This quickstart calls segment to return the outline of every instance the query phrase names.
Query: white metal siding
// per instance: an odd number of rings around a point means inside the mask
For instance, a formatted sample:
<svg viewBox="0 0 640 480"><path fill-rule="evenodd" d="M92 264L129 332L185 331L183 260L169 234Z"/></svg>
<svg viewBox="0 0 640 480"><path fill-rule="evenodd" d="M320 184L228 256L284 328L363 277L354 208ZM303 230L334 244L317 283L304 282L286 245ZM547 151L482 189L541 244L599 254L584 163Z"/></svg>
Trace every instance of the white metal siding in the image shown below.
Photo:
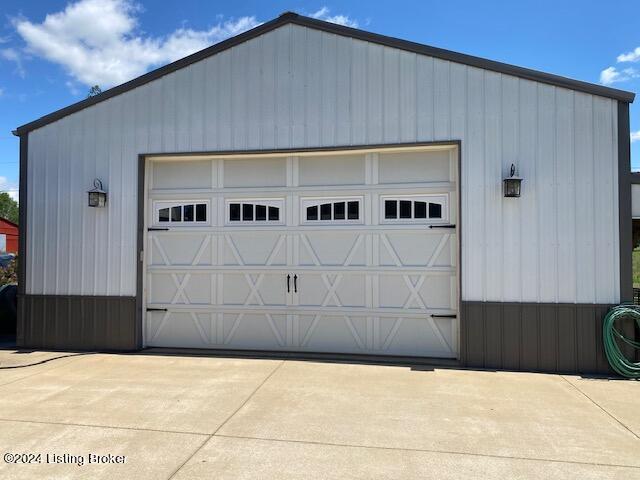
<svg viewBox="0 0 640 480"><path fill-rule="evenodd" d="M134 295L136 268L136 182L138 153L186 151L263 149L373 144L457 139L462 141L462 296L464 300L608 303L619 301L617 154L617 105L615 101L296 26L288 25L37 130L29 134L28 294ZM503 199L500 185L513 161L524 179L521 199ZM86 191L99 176L109 191L109 207L103 210L86 208Z"/></svg>

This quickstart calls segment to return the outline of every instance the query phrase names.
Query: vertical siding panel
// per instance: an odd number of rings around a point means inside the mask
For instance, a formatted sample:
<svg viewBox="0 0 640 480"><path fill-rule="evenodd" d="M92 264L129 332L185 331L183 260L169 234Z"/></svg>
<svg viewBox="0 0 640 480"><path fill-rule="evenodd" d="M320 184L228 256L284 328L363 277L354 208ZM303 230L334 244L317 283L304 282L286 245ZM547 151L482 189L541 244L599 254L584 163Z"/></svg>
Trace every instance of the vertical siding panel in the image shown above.
<svg viewBox="0 0 640 480"><path fill-rule="evenodd" d="M324 145L335 145L336 141L336 119L337 69L336 62L337 56L336 35L322 35L321 40L321 107L320 111L321 117L321 133L320 142Z"/></svg>
<svg viewBox="0 0 640 480"><path fill-rule="evenodd" d="M470 67L467 71L467 119L466 140L463 144L463 168L469 172L467 178L473 179L467 186L468 203L465 205L467 209L465 217L466 228L464 234L467 238L466 243L469 252L463 266L463 273L466 277L465 290L465 299L486 300L486 286L484 280L484 262L486 245L485 228L485 189L484 180L485 176L484 137L485 128L484 115L484 84L483 71Z"/></svg>
<svg viewBox="0 0 640 480"><path fill-rule="evenodd" d="M539 293L538 301L549 302L557 302L558 297L557 274L557 214L558 204L556 196L555 173L555 137L556 133L555 120L556 116L555 105L555 87L544 85L538 85L538 125L536 185L538 197L537 210L537 218L539 241Z"/></svg>
<svg viewBox="0 0 640 480"><path fill-rule="evenodd" d="M575 146L576 204L575 216L576 228L576 299L578 303L590 303L596 300L595 283L594 233L595 227L595 197L594 184L593 123L592 96L575 91Z"/></svg>
<svg viewBox="0 0 640 480"><path fill-rule="evenodd" d="M594 191L595 207L594 214L596 219L594 249L590 254L596 258L595 271L595 277L596 303L607 303L617 301L619 296L615 290L616 279L614 266L620 259L604 252L616 252L613 242L614 236L613 232L619 228L617 215L611 215L611 207L614 178L612 165L617 164L617 158L613 158L611 146L614 141L611 118L613 111L612 100L594 96L593 100L594 114Z"/></svg>
<svg viewBox="0 0 640 480"><path fill-rule="evenodd" d="M218 73L217 77L218 81L217 93L217 104L220 109L216 112L217 118L217 147L221 150L231 150L233 143L233 137L232 130L234 119L233 115L234 95L236 95L232 80L233 76L232 63L232 51L225 51L220 54L218 60Z"/></svg>
<svg viewBox="0 0 640 480"><path fill-rule="evenodd" d="M236 149L243 149L248 148L249 142L249 131L254 131L260 107L259 103L251 104L255 109L256 114L249 117L247 113L248 104L250 95L256 95L255 89L249 92L252 82L256 80L257 75L254 70L249 70L250 57L249 52L256 48L260 39L258 38L250 42L240 45L236 48L230 50L231 62L231 69L230 90L222 91L221 95L226 96L231 90L231 104L230 108L231 128L231 148Z"/></svg>
<svg viewBox="0 0 640 480"><path fill-rule="evenodd" d="M69 264L71 255L70 244L70 229L69 225L70 219L70 207L71 209L70 196L71 187L70 178L70 142L72 122L61 122L57 168L57 205L58 217L56 221L56 253L54 262L55 274L55 294L65 293L68 288Z"/></svg>
<svg viewBox="0 0 640 480"><path fill-rule="evenodd" d="M576 324L576 309L574 305L565 305L558 308L558 353L557 370L561 372L575 372L577 368L576 358L577 359L576 341L577 337Z"/></svg>
<svg viewBox="0 0 640 480"><path fill-rule="evenodd" d="M520 161L517 167L523 179L523 195L519 200L521 204L520 226L521 230L520 239L521 277L522 301L535 302L539 297L539 280L537 210L538 192L536 156L538 138L537 131L537 83L519 79L520 90L519 115L519 131Z"/></svg>
<svg viewBox="0 0 640 480"><path fill-rule="evenodd" d="M248 74L241 79L234 75L233 84L238 83L246 86L245 101L242 109L238 111L240 120L246 123L246 143L238 141L234 143L234 148L260 149L261 143L261 130L266 114L265 110L267 101L265 97L266 91L262 87L268 76L264 70L267 60L263 48L265 40L262 36L243 45L246 54L242 56L240 49L236 57ZM253 110L253 114L249 114L249 109ZM236 123L234 130L238 127Z"/></svg>
<svg viewBox="0 0 640 480"><path fill-rule="evenodd" d="M612 144L610 145L613 161L611 167L614 180L613 182L612 197L610 201L614 206L614 211L618 213L619 205L619 185L616 180L618 177L618 144L617 140L618 136L618 114L617 116L618 105L618 101L611 101ZM620 282L620 240L619 236L620 232L617 224L614 221L613 237L613 243L612 262L614 266L614 274L613 297L610 303L618 303L620 300L620 291L621 287ZM640 361L640 351L635 358ZM614 212L614 219L616 215Z"/></svg>
<svg viewBox="0 0 640 480"><path fill-rule="evenodd" d="M431 141L434 137L434 99L435 95L434 82L434 58L419 55L417 58L417 69L416 73L417 77L417 139L421 141Z"/></svg>
<svg viewBox="0 0 640 480"><path fill-rule="evenodd" d="M190 109L191 90L193 74L193 65L175 72L175 81L174 85L175 91L175 107L176 113L174 119L174 126L176 133L176 151L191 151L191 136L192 126L191 122L192 116Z"/></svg>
<svg viewBox="0 0 640 480"><path fill-rule="evenodd" d="M172 73L162 78L162 86L161 99L163 107L162 114L162 146L161 151L166 152L174 152L178 149L176 148L177 140L176 117L176 73Z"/></svg>
<svg viewBox="0 0 640 480"><path fill-rule="evenodd" d="M94 280L91 267L93 263L95 248L95 243L93 240L93 236L95 228L95 216L90 214L90 209L83 201L81 245L82 243L80 281L82 295L92 295L94 292ZM96 133L96 129L97 125L96 116L97 107L92 107L81 112L83 116L83 146L82 179L81 183L84 185L91 185L95 175Z"/></svg>
<svg viewBox="0 0 640 480"><path fill-rule="evenodd" d="M593 306L578 305L576 308L576 327L577 349L576 355L577 365L577 370L581 372L592 372L596 371L596 347L597 349L595 334L596 329L593 326Z"/></svg>
<svg viewBox="0 0 640 480"><path fill-rule="evenodd" d="M45 193L44 200L44 215L45 229L42 261L45 269L44 278L44 290L53 293L57 292L56 279L57 255L48 255L49 250L58 252L58 240L57 236L58 228L59 208L47 208L48 205L58 205L58 192L60 187L58 183L59 179L61 146L63 139L63 124L66 122L56 122L49 133L49 137L47 143L47 158L45 167L44 188Z"/></svg>
<svg viewBox="0 0 640 480"><path fill-rule="evenodd" d="M69 117L70 128L69 173L70 185L67 191L69 206L69 221L67 233L69 244L69 264L68 277L66 281L67 289L62 293L69 294L80 294L82 289L80 281L80 271L82 267L82 229L82 215L86 200L82 190L83 184L82 170L84 159L82 154L83 128L83 116L80 114Z"/></svg>
<svg viewBox="0 0 640 480"><path fill-rule="evenodd" d="M557 363L558 353L558 341L559 319L557 316L557 306L543 305L539 307L540 315L540 342L539 369L545 371L557 371L558 367Z"/></svg>
<svg viewBox="0 0 640 480"><path fill-rule="evenodd" d="M336 100L336 145L347 145L351 143L351 130L352 110L351 99L352 95L351 88L352 54L351 46L353 40L344 38L337 36L336 66L337 84Z"/></svg>
<svg viewBox="0 0 640 480"><path fill-rule="evenodd" d="M575 197L576 193L575 170L574 141L574 117L573 113L574 103L573 91L561 89L556 89L556 183L555 188L557 199L558 255L557 264L557 284L558 300L564 302L576 302L576 278L575 265L576 259L575 214L576 206Z"/></svg>
<svg viewBox="0 0 640 480"><path fill-rule="evenodd" d="M289 93L291 100L291 143L292 147L301 147L305 145L305 114L306 100L305 96L306 90L306 29L298 26L291 26L291 86Z"/></svg>
<svg viewBox="0 0 640 480"><path fill-rule="evenodd" d="M504 255L502 228L502 208L503 204L502 189L502 178L503 172L502 163L501 116L502 110L501 75L493 72L485 72L484 73L484 142L485 170L484 175L485 190L484 194L485 198L486 239L484 280L486 284L485 298L490 301L501 301L503 297L503 289L502 266Z"/></svg>
<svg viewBox="0 0 640 480"><path fill-rule="evenodd" d="M367 44L368 49L367 70L367 143L374 144L382 143L383 137L383 48L377 45Z"/></svg>
<svg viewBox="0 0 640 480"><path fill-rule="evenodd" d="M466 137L466 111L467 93L466 89L467 67L460 64L451 64L450 108L451 128L450 136L452 140L460 140Z"/></svg>
<svg viewBox="0 0 640 480"><path fill-rule="evenodd" d="M124 176L122 165L123 138L126 132L124 110L126 104L131 104L133 100L131 92L127 92L121 96L115 97L118 101L113 103L113 108L110 113L110 122L111 126L109 138L109 162L110 166L108 183L109 187L107 214L108 225L106 271L107 280L106 291L108 295L120 295L120 286L122 249L121 236L123 223L122 210L125 199L122 187Z"/></svg>
<svg viewBox="0 0 640 480"><path fill-rule="evenodd" d="M46 205L44 199L44 191L42 183L45 179L46 153L45 147L48 143L48 133L50 129L37 130L29 135L29 169L31 176L31 181L28 192L30 196L29 203L33 208L29 208L28 223L28 248L31 255L28 285L27 293L38 294L44 292L43 258L44 254L44 217L46 210Z"/></svg>
<svg viewBox="0 0 640 480"><path fill-rule="evenodd" d="M352 59L351 64L351 102L352 106L351 113L351 144L357 145L366 143L367 139L367 86L367 58L368 48L366 43L354 40L351 40Z"/></svg>
<svg viewBox="0 0 640 480"><path fill-rule="evenodd" d="M503 362L502 366L507 369L511 369L516 370L520 369L521 346L522 342L521 311L522 307L518 304L503 304L503 330L502 334L503 340L502 346L503 356Z"/></svg>
<svg viewBox="0 0 640 480"><path fill-rule="evenodd" d="M148 122L145 126L148 132L149 137L147 150L140 153L146 153L161 152L163 148L163 109L164 105L163 92L163 86L164 78L151 83L147 89L139 90L149 97L150 101L150 114L146 121Z"/></svg>
<svg viewBox="0 0 640 480"><path fill-rule="evenodd" d="M258 144L258 148L273 149L276 144L276 41L275 31L273 35L262 36L261 53L261 57L257 63L262 65L261 72L261 84L257 90L262 93L260 100L261 105L260 124L260 136Z"/></svg>
<svg viewBox="0 0 640 480"><path fill-rule="evenodd" d="M199 62L191 66L191 79L189 103L190 125L190 137L189 142L193 151L202 151L204 148L204 130L206 102L205 88L206 62Z"/></svg>
<svg viewBox="0 0 640 480"><path fill-rule="evenodd" d="M433 120L434 124L434 140L449 140L450 124L450 100L449 96L450 82L450 62L437 59L434 59L434 116Z"/></svg>
<svg viewBox="0 0 640 480"><path fill-rule="evenodd" d="M409 52L400 52L400 86L399 90L400 98L400 127L399 138L401 142L412 142L416 141L417 124L416 118L417 88L416 68L417 62L417 55Z"/></svg>
<svg viewBox="0 0 640 480"><path fill-rule="evenodd" d="M217 149L219 141L218 131L220 110L219 101L219 91L221 88L221 77L227 73L223 72L221 66L223 59L222 53L204 61L204 96L202 100L204 103L203 149L207 151L213 151Z"/></svg>
<svg viewBox="0 0 640 480"><path fill-rule="evenodd" d="M523 304L522 309L521 324L522 348L520 362L521 369L536 370L540 369L538 361L539 356L540 334L540 310L538 305L532 304Z"/></svg>
<svg viewBox="0 0 640 480"><path fill-rule="evenodd" d="M290 41L292 33L292 25L287 25L281 29L275 31L277 43L275 53L276 57L275 74L276 81L275 94L275 144L277 148L287 148L291 147L291 130L290 126L291 122L291 98L290 94L291 84L291 45Z"/></svg>
<svg viewBox="0 0 640 480"><path fill-rule="evenodd" d="M383 138L385 143L397 143L400 135L400 59L398 50L390 48L383 48L383 97L384 101L383 106Z"/></svg>
<svg viewBox="0 0 640 480"><path fill-rule="evenodd" d="M29 205L35 205L34 189L36 176L36 161L41 158L39 149L40 139L39 131L30 132L28 139L27 164L27 183L29 187L27 192ZM35 223L34 221L35 209L29 208L26 215L28 235L26 239L26 249L30 254L22 259L26 259L26 276L25 293L30 294L34 293L34 257L37 251L34 245L34 235ZM18 327L27 325L28 315L26 313L18 315ZM28 304L25 300L24 306ZM19 343L20 338L16 339Z"/></svg>
<svg viewBox="0 0 640 480"><path fill-rule="evenodd" d="M465 322L467 324L466 333L466 345L463 347L466 354L465 364L472 367L485 367L484 335L486 331L485 324L485 305L479 304L472 304L466 306L464 314Z"/></svg>
<svg viewBox="0 0 640 480"><path fill-rule="evenodd" d="M306 47L306 85L305 98L306 102L305 117L306 131L305 140L307 146L315 146L320 145L321 134L322 90L321 76L322 46L322 36L319 32L307 29L305 45Z"/></svg>
<svg viewBox="0 0 640 480"><path fill-rule="evenodd" d="M90 264L90 274L93 278L94 286L93 295L105 294L107 290L109 243L108 235L109 225L109 208L95 208L87 207L89 216L95 217L94 229L85 240L95 244L94 256ZM96 128L97 132L96 145L96 150L93 160L95 173L94 177L101 180L106 191L110 190L110 179L109 144L111 132L115 126L111 122L111 113L115 107L115 102L109 102L105 107L96 111ZM92 178L88 185L94 184Z"/></svg>
<svg viewBox="0 0 640 480"><path fill-rule="evenodd" d="M119 295L135 295L136 291L135 287L136 271L137 264L136 260L137 220L137 208L130 208L129 205L137 205L137 151L145 151L146 147L144 145L137 149L138 134L137 115L139 110L141 118L146 118L146 104L140 101L138 92L133 91L124 103L122 113L122 143L119 161L121 201L118 213L122 226L116 238L119 246L112 261L119 269L119 275L115 279L114 290L117 290ZM147 137L141 134L140 143L145 142Z"/></svg>
<svg viewBox="0 0 640 480"><path fill-rule="evenodd" d="M501 304L497 303L487 303L485 309L485 331L484 335L485 347L485 368L501 368L503 363L503 340L504 328L503 309Z"/></svg>
<svg viewBox="0 0 640 480"><path fill-rule="evenodd" d="M504 254L501 273L502 291L502 298L517 302L522 300L520 277L522 273L520 249L520 237L521 199L507 199L503 197L502 201L502 236L504 240L503 250ZM501 97L501 154L502 158L501 171L501 178L509 175L511 163L520 168L519 135L519 109L519 84L518 79L502 75ZM528 194L531 186L527 179L522 186L524 195Z"/></svg>

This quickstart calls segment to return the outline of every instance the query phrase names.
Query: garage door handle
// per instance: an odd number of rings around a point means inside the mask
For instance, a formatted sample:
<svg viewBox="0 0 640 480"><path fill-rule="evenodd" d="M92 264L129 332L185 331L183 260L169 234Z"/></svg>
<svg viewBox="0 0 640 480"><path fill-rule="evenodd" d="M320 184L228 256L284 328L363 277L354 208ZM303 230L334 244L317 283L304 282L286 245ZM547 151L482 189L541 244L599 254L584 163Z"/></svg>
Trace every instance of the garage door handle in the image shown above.
<svg viewBox="0 0 640 480"><path fill-rule="evenodd" d="M430 225L429 227L430 229L437 228L445 228L452 229L456 228L456 225L454 224L450 224L446 225Z"/></svg>
<svg viewBox="0 0 640 480"><path fill-rule="evenodd" d="M146 308L146 310L147 312L152 311L162 311L166 312L168 310L165 308Z"/></svg>
<svg viewBox="0 0 640 480"><path fill-rule="evenodd" d="M297 275L298 274L294 275L294 292L297 293Z"/></svg>
<svg viewBox="0 0 640 480"><path fill-rule="evenodd" d="M457 318L457 315L455 314L431 314L431 317L434 318Z"/></svg>
<svg viewBox="0 0 640 480"><path fill-rule="evenodd" d="M289 294L290 290L290 279L291 277L288 273L287 278L287 291Z"/></svg>
<svg viewBox="0 0 640 480"><path fill-rule="evenodd" d="M168 231L169 229L170 228L158 227L150 227L149 226L148 231Z"/></svg>

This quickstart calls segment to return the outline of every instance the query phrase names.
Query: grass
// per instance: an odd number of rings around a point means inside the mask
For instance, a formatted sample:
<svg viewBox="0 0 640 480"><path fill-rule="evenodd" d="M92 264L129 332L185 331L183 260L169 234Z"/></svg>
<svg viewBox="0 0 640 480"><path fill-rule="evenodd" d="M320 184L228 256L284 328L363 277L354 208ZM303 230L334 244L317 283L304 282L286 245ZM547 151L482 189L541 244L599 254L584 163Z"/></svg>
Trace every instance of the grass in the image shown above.
<svg viewBox="0 0 640 480"><path fill-rule="evenodd" d="M634 288L640 288L640 249L635 249L632 254L633 274L633 280Z"/></svg>

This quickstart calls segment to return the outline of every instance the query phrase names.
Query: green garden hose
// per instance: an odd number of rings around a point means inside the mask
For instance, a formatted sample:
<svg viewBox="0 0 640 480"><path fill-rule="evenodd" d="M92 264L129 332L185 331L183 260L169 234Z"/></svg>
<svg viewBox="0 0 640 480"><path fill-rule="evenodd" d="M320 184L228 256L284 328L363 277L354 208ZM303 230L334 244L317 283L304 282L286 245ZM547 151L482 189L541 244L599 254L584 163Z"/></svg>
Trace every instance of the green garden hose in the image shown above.
<svg viewBox="0 0 640 480"><path fill-rule="evenodd" d="M608 361L614 371L623 376L629 378L640 379L640 362L634 363L625 356L621 349L621 344L629 345L634 350L640 350L640 342L635 341L626 337L623 333L616 329L615 324L617 320L630 319L634 321L637 328L640 328L640 307L632 305L619 305L610 309L604 319L603 324L603 339L605 351Z"/></svg>

